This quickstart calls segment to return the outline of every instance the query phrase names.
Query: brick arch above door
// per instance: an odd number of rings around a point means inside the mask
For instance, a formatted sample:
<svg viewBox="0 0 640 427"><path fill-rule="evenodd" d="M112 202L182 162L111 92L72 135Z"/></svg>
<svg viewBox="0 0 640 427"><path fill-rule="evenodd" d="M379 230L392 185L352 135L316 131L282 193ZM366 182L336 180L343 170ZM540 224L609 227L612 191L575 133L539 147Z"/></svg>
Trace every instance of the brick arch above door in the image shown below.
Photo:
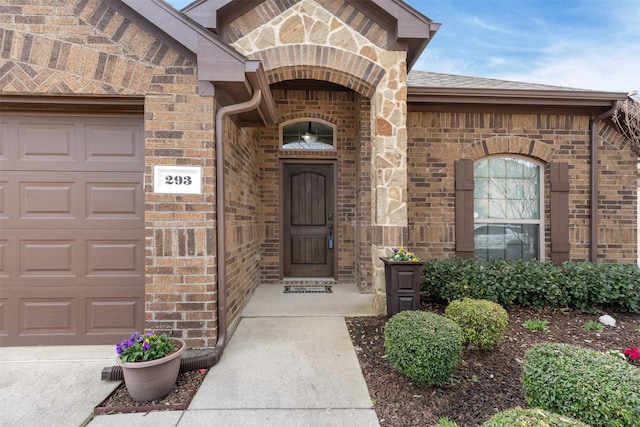
<svg viewBox="0 0 640 427"><path fill-rule="evenodd" d="M471 144L464 149L461 157L474 160L493 154L502 154L506 153L513 154L519 154L535 158L547 163L551 161L554 150L552 146L541 141L529 138L518 136L498 136L479 140Z"/></svg>
<svg viewBox="0 0 640 427"><path fill-rule="evenodd" d="M339 122L337 117L320 112L316 111L301 111L299 112L295 112L282 115L277 117L276 122L277 125L282 124L289 121L298 119L302 119L321 120L326 122L335 124Z"/></svg>
<svg viewBox="0 0 640 427"><path fill-rule="evenodd" d="M290 45L274 47L256 52L249 55L251 59L261 60L270 84L286 80L303 79L309 79L327 81L344 86L367 97L371 98L375 92L376 88L386 73L383 67L363 56L344 50L326 46L291 44Z"/></svg>

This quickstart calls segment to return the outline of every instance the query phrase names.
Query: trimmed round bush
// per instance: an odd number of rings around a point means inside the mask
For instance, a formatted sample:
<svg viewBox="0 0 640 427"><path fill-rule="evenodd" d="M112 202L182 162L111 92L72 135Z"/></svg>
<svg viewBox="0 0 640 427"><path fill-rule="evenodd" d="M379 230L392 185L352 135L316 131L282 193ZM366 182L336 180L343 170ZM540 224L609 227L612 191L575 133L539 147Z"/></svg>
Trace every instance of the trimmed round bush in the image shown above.
<svg viewBox="0 0 640 427"><path fill-rule="evenodd" d="M505 309L498 304L487 300L482 300L467 298L463 298L465 299L453 301L446 307L445 316L458 324L463 332L464 344L473 344L484 350L493 349L504 335L508 325L508 315Z"/></svg>
<svg viewBox="0 0 640 427"><path fill-rule="evenodd" d="M385 327L384 336L387 353L390 362L400 373L408 378L414 383L430 385L441 384L449 381L457 364L461 361L463 336L461 329L455 322L433 313L421 311L402 311L389 319Z"/></svg>
<svg viewBox="0 0 640 427"><path fill-rule="evenodd" d="M588 425L578 420L549 412L545 410L536 408L532 409L513 408L501 412L493 416L489 420L482 424L482 427L511 427L515 426L522 427L563 427L567 426L584 427L589 427Z"/></svg>
<svg viewBox="0 0 640 427"><path fill-rule="evenodd" d="M564 344L545 343L536 345L526 352L522 380L527 401L530 406L542 408L555 413L575 418L595 427L602 426L640 426L640 370L614 356L583 348Z"/></svg>

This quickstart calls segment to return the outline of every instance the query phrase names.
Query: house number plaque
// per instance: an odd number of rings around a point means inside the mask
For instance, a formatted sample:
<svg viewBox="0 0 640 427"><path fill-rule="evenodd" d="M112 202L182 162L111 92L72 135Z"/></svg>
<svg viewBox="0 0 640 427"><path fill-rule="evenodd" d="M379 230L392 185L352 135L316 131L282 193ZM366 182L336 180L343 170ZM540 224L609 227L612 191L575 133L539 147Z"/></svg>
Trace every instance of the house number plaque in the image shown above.
<svg viewBox="0 0 640 427"><path fill-rule="evenodd" d="M202 171L201 167L172 166L154 165L154 193L161 193L184 194L202 194Z"/></svg>

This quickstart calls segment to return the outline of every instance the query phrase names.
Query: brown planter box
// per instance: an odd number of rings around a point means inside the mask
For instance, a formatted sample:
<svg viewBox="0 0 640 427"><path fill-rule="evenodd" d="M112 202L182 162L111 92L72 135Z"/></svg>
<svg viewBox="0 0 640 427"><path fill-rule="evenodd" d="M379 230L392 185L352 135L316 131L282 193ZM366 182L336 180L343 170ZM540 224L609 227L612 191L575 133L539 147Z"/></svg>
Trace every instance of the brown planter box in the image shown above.
<svg viewBox="0 0 640 427"><path fill-rule="evenodd" d="M392 261L382 256L381 260L385 263L385 275L387 306L387 316L390 317L404 310L416 310L420 309L420 287L424 263L420 262L402 261Z"/></svg>

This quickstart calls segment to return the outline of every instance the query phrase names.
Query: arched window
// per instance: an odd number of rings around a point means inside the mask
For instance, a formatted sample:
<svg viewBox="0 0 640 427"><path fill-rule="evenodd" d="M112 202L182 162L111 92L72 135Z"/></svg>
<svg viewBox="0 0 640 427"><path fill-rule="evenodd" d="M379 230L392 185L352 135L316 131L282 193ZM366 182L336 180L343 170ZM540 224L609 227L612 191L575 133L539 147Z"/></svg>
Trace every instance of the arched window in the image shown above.
<svg viewBox="0 0 640 427"><path fill-rule="evenodd" d="M540 165L522 157L511 156L481 158L474 163L474 231L475 257L487 260L495 258L528 260L534 258L543 259L542 251L544 247L542 235L544 228L542 219L544 210L541 196L543 192L542 169Z"/></svg>
<svg viewBox="0 0 640 427"><path fill-rule="evenodd" d="M287 150L291 149L300 150L335 150L335 126L327 122L317 120L305 119L301 119L282 124L280 128L282 145L281 148Z"/></svg>

